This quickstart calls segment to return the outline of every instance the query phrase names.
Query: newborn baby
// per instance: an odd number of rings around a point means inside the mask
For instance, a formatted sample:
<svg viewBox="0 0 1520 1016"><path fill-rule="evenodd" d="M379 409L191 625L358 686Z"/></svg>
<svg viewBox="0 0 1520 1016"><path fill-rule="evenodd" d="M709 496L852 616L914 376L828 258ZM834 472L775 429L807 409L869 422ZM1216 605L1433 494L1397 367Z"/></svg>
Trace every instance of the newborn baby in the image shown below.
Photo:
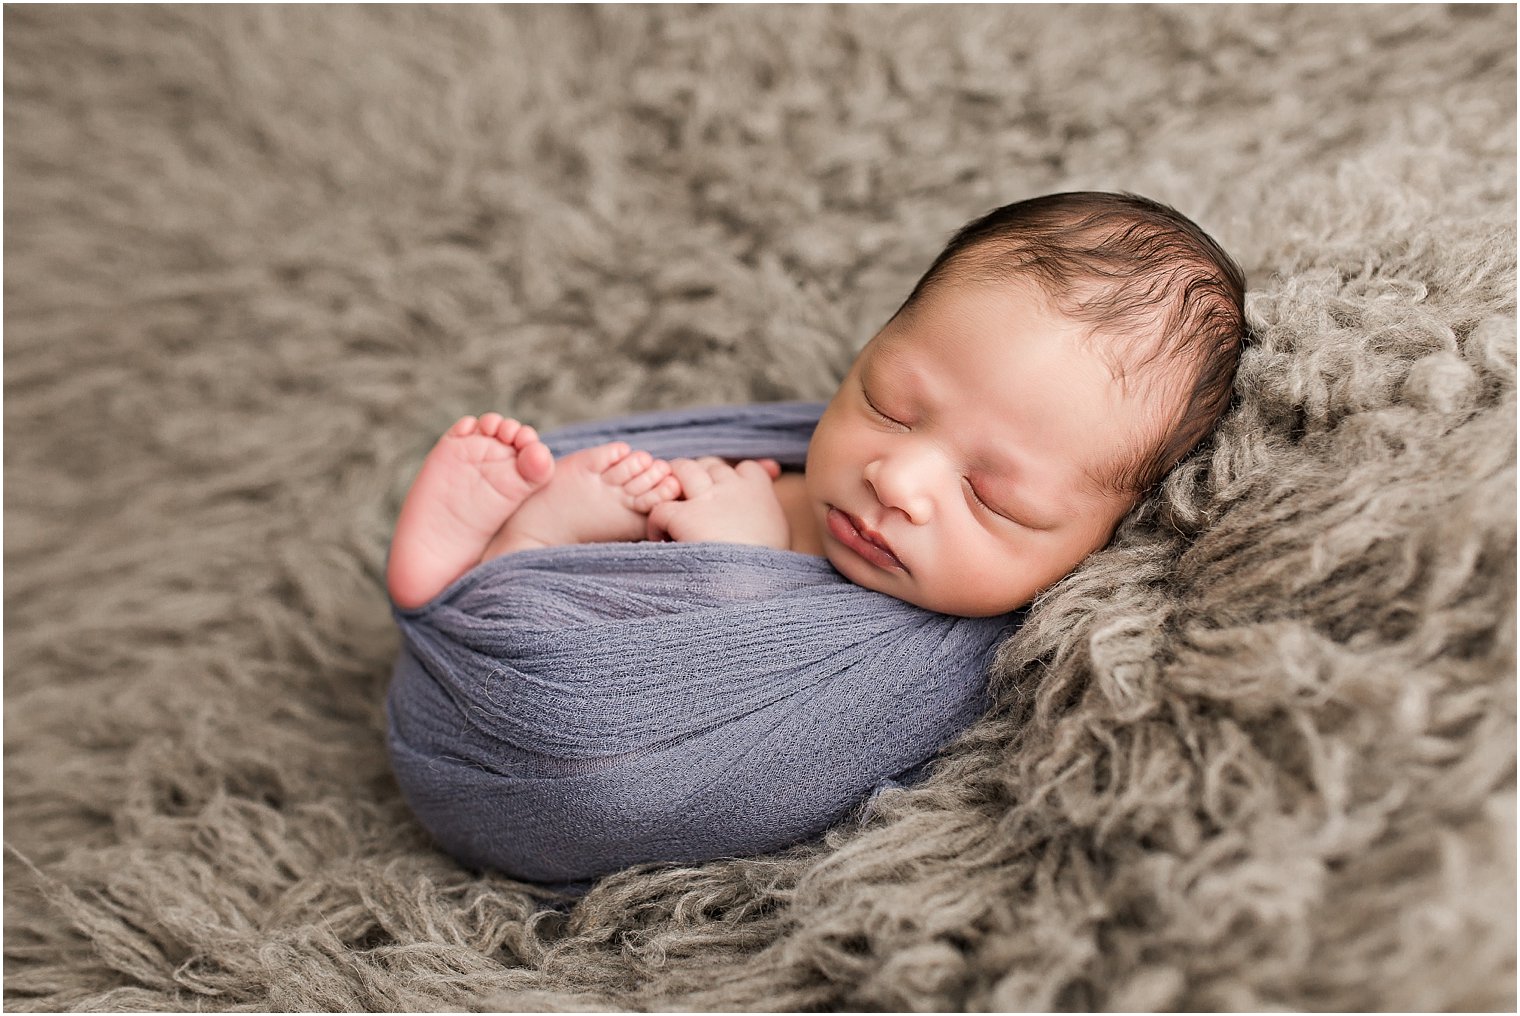
<svg viewBox="0 0 1520 1016"><path fill-rule="evenodd" d="M1083 192L1051 195L1004 206L960 229L898 310L860 353L817 424L802 473L783 472L774 460L660 459L616 441L554 459L533 428L493 413L458 420L431 450L402 506L386 573L390 597L402 609L423 605L480 562L516 550L581 542L660 540L741 542L824 557L848 580L930 610L968 617L990 617L1020 608L1110 540L1120 521L1158 480L1208 433L1228 405L1244 331L1244 274L1211 238L1173 209L1133 195Z"/></svg>

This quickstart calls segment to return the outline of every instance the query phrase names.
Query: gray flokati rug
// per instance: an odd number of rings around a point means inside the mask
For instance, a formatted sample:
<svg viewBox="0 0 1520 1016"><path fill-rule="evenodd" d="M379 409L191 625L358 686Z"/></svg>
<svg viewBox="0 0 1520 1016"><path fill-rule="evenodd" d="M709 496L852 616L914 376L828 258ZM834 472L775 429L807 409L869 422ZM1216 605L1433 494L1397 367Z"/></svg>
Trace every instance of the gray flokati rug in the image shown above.
<svg viewBox="0 0 1520 1016"><path fill-rule="evenodd" d="M5 23L5 1003L8 1009L580 1009L1513 1008L1515 948L1515 12L1512 7L1100 8L10 8ZM544 426L615 413L692 404L823 397L955 226L1005 200L1068 188L1129 189L1179 205L1247 266L1260 341L1244 359L1238 411L1097 556L1047 594L999 659L996 710L948 751L927 786L886 797L872 820L777 856L615 875L569 910L504 877L468 874L429 846L401 805L382 750L382 696L395 643L379 572L398 501L428 445L457 415L498 408Z"/></svg>

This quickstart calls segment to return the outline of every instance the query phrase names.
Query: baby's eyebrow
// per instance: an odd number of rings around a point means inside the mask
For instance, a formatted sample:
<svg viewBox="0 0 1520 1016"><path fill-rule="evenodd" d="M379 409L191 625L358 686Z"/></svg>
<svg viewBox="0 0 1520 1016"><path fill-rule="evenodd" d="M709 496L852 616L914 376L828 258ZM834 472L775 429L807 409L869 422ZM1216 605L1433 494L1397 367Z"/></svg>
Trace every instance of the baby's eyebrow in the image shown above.
<svg viewBox="0 0 1520 1016"><path fill-rule="evenodd" d="M862 365L862 380L868 374L875 380L891 384L894 388L911 391L916 399L923 396L921 379L915 368L902 353L888 347L883 349L876 349L867 354Z"/></svg>
<svg viewBox="0 0 1520 1016"><path fill-rule="evenodd" d="M906 343L886 343L869 349L865 354L864 362L867 367L889 372L895 382L921 391L925 386L927 380L940 375L937 355Z"/></svg>

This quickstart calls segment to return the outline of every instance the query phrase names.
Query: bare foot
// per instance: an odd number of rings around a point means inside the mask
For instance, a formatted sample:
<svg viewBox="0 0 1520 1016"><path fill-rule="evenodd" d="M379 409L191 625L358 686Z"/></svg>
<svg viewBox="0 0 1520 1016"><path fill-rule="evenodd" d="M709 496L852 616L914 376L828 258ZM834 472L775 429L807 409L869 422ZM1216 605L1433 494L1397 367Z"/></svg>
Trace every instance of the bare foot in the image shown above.
<svg viewBox="0 0 1520 1016"><path fill-rule="evenodd" d="M647 451L632 451L625 442L612 442L568 454L557 461L553 479L524 502L485 549L484 559L523 549L581 543L637 541L645 537L648 512L659 503L679 497L682 488L665 460L653 458Z"/></svg>
<svg viewBox="0 0 1520 1016"><path fill-rule="evenodd" d="M403 504L392 541L387 569L387 587L392 600L403 609L426 603L480 561L487 545L506 520L555 474L555 460L532 428L489 412L478 419L469 415L456 422L429 452Z"/></svg>

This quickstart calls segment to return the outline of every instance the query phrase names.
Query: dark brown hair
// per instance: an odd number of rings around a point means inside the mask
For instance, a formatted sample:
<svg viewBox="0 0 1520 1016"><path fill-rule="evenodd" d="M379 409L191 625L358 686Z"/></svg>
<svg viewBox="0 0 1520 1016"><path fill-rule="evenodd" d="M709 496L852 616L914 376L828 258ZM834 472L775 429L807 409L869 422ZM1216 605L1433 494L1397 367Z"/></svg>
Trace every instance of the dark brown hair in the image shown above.
<svg viewBox="0 0 1520 1016"><path fill-rule="evenodd" d="M1061 314L1088 325L1117 379L1127 388L1131 375L1181 385L1186 394L1180 411L1130 455L1091 479L1096 486L1114 493L1141 495L1209 434L1230 403L1236 369L1247 331L1244 314L1245 275L1234 260L1196 224L1168 206L1133 194L1067 191L1002 206L959 229L893 317L908 316L927 295L944 286L1031 280ZM1170 369L1146 373L1159 360Z"/></svg>

